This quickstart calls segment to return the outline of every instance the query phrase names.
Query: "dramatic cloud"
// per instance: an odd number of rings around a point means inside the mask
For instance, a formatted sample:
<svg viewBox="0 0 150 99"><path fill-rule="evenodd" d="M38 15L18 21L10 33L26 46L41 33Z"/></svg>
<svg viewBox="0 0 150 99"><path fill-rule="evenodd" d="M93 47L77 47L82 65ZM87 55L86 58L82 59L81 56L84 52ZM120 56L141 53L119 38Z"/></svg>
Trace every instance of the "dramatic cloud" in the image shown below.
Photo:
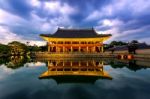
<svg viewBox="0 0 150 99"><path fill-rule="evenodd" d="M28 41L32 44L41 45L46 43L39 37L39 34L44 33L54 33L58 27L71 28L89 28L94 27L98 33L110 33L113 35L109 42L113 40L122 40L127 42L132 40L137 39L142 42L150 43L150 35L149 31L150 25L150 11L149 13L150 5L150 0L136 0L118 0L120 1L114 0L84 0L80 1L70 0L29 0L31 1L25 0L1 0L0 3L0 43L7 43L16 40L24 42L24 43Z"/></svg>

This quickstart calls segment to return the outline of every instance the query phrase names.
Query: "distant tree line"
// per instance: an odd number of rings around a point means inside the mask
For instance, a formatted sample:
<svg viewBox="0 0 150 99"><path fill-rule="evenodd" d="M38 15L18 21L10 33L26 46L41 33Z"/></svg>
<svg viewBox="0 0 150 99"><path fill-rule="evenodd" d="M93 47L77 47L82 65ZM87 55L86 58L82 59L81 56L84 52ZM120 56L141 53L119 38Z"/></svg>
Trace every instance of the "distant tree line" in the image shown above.
<svg viewBox="0 0 150 99"><path fill-rule="evenodd" d="M133 41L126 43L128 42L118 41L113 41L109 44L106 44L104 48L105 48L105 50L111 49L112 50L112 54L114 50L113 48L120 46L126 46L128 48L128 52L131 53L135 54L136 49L138 49L138 44L140 43L136 40L131 40Z"/></svg>
<svg viewBox="0 0 150 99"><path fill-rule="evenodd" d="M129 44L128 43L121 41L113 41L109 44L106 44L105 47L105 49L107 49L117 46L121 46Z"/></svg>

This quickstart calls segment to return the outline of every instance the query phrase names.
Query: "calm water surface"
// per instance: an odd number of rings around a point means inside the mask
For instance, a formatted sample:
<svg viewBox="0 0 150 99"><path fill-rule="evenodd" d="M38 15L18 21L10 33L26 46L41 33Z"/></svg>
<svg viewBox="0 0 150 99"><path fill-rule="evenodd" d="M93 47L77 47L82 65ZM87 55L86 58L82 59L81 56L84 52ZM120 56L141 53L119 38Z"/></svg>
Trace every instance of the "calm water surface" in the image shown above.
<svg viewBox="0 0 150 99"><path fill-rule="evenodd" d="M8 59L0 59L0 99L111 99L150 99L150 61L136 61L134 60L130 61L126 60L106 59L57 59L53 59L41 60L43 59L36 60L32 60L27 58L19 57L13 57ZM54 68L57 66L59 68Z"/></svg>

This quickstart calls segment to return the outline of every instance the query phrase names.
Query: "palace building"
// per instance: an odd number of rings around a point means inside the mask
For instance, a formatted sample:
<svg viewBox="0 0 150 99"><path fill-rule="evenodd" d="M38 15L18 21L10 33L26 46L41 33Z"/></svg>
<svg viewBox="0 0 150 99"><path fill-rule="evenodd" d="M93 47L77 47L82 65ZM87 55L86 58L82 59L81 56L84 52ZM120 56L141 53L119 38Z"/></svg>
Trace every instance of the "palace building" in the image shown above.
<svg viewBox="0 0 150 99"><path fill-rule="evenodd" d="M43 39L47 41L48 48L48 52L57 52L55 53L59 52L66 53L78 52L93 53L97 52L100 53L104 51L103 44L103 42L107 40L107 39L111 37L111 34L100 34L96 33L96 32L93 28L91 29L64 29L58 28L58 30L53 34L42 34L40 35Z"/></svg>

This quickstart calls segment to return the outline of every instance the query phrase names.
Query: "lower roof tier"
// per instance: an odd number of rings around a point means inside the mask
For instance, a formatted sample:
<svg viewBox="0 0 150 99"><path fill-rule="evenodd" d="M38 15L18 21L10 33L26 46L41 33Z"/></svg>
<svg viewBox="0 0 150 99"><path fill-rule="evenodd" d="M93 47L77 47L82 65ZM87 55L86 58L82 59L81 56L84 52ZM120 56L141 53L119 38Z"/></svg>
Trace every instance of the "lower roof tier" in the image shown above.
<svg viewBox="0 0 150 99"><path fill-rule="evenodd" d="M81 42L89 42L87 41L96 42L101 42L105 41L111 37L107 36L109 37L102 37L88 38L58 38L48 37L42 36L40 37L49 42L56 41L63 41L70 42L74 41Z"/></svg>

